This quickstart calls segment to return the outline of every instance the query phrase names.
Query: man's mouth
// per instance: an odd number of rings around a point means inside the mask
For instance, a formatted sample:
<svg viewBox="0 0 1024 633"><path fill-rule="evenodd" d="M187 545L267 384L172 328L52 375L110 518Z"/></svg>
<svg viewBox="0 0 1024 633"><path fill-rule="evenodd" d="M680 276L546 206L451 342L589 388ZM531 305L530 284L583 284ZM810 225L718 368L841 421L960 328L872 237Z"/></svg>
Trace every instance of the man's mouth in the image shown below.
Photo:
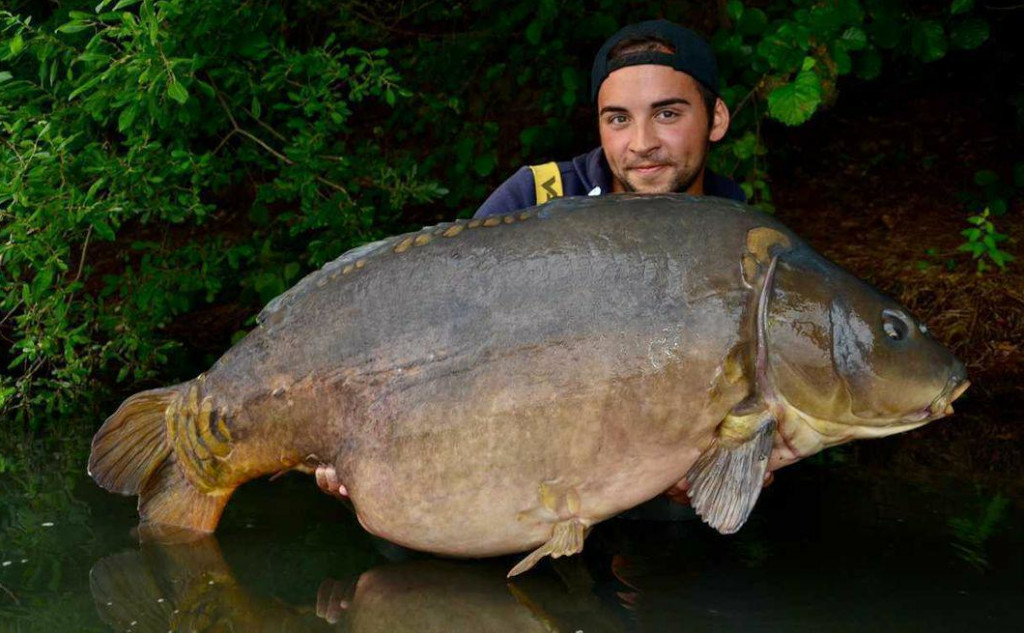
<svg viewBox="0 0 1024 633"><path fill-rule="evenodd" d="M668 166L664 164L651 164L649 165L639 165L630 167L629 170L642 176L645 176L657 173Z"/></svg>

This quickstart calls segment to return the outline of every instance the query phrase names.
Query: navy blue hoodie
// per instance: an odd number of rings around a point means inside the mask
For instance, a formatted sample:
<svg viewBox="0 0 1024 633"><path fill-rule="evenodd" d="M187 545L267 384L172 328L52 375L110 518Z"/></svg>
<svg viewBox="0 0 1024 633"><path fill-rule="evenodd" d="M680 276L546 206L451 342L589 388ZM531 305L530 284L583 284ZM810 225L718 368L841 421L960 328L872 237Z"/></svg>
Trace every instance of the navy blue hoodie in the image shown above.
<svg viewBox="0 0 1024 633"><path fill-rule="evenodd" d="M558 167L561 174L564 196L604 195L612 192L612 176L602 149L598 147L590 152L576 157L570 161L559 162ZM474 214L475 218L510 212L536 206L536 193L533 174L529 167L524 166L495 190ZM746 202L746 196L736 182L705 169L704 180L704 195L733 199L742 202Z"/></svg>

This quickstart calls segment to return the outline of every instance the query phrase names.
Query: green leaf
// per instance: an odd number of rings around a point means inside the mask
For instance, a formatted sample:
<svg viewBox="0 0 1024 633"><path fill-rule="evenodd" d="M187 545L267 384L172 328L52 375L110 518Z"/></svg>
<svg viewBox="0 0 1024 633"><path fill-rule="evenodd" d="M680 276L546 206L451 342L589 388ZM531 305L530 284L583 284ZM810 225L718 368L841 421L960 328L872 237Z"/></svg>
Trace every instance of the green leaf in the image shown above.
<svg viewBox="0 0 1024 633"><path fill-rule="evenodd" d="M51 287L54 275L54 268L50 266L45 266L36 276L32 283L31 295L33 299L37 301L41 299L46 291Z"/></svg>
<svg viewBox="0 0 1024 633"><path fill-rule="evenodd" d="M726 5L727 14L731 20L738 21L742 16L744 12L744 4L739 0L729 0Z"/></svg>
<svg viewBox="0 0 1024 633"><path fill-rule="evenodd" d="M6 71L0 71L0 83L3 83L13 78L13 76L10 72Z"/></svg>
<svg viewBox="0 0 1024 633"><path fill-rule="evenodd" d="M97 236L102 239L108 241L115 241L115 232L106 222L101 219L92 222L93 229Z"/></svg>
<svg viewBox="0 0 1024 633"><path fill-rule="evenodd" d="M198 87L200 92L210 98L215 97L215 92L212 86L209 84L200 80L194 79L192 85Z"/></svg>
<svg viewBox="0 0 1024 633"><path fill-rule="evenodd" d="M136 117L138 112L137 105L133 103L121 111L118 120L118 130L123 133L130 128Z"/></svg>
<svg viewBox="0 0 1024 633"><path fill-rule="evenodd" d="M745 135L733 143L732 150L736 157L742 160L750 158L754 156L757 148L757 138L752 132L748 131Z"/></svg>
<svg viewBox="0 0 1024 633"><path fill-rule="evenodd" d="M743 35L759 35L764 32L768 25L768 19L766 13L760 9L756 8L752 8L743 12L742 16L738 20L736 27L737 32Z"/></svg>
<svg viewBox="0 0 1024 633"><path fill-rule="evenodd" d="M833 3L820 3L812 6L809 15L809 24L812 30L817 37L826 41L831 39L835 36L842 25L842 18Z"/></svg>
<svg viewBox="0 0 1024 633"><path fill-rule="evenodd" d="M496 166L497 162L495 155L492 152L478 157L474 161L473 167L477 174L483 177L485 177L492 173Z"/></svg>
<svg viewBox="0 0 1024 633"><path fill-rule="evenodd" d="M758 54L765 58L773 68L781 72L787 72L797 69L803 60L810 43L809 32L804 26L794 23L784 23L772 34L762 40L757 49Z"/></svg>
<svg viewBox="0 0 1024 633"><path fill-rule="evenodd" d="M996 184L1000 179L998 175L994 171L988 170L978 170L974 176L974 182L978 185L984 187Z"/></svg>
<svg viewBox="0 0 1024 633"><path fill-rule="evenodd" d="M177 82L173 82L168 85L167 94L170 97L180 104L184 104L187 100L189 95L187 91L181 83Z"/></svg>
<svg viewBox="0 0 1024 633"><path fill-rule="evenodd" d="M871 23L868 27L868 31L874 44L880 48L885 49L893 49L899 44L901 33L901 23L894 19L884 18L880 18Z"/></svg>
<svg viewBox="0 0 1024 633"><path fill-rule="evenodd" d="M542 25L539 20L535 20L530 23L526 30L525 35L527 42L534 46L536 46L540 44L542 36Z"/></svg>
<svg viewBox="0 0 1024 633"><path fill-rule="evenodd" d="M76 21L71 21L57 28L56 30L61 33L72 34L86 30L90 28L90 25L81 23Z"/></svg>
<svg viewBox="0 0 1024 633"><path fill-rule="evenodd" d="M846 50L853 51L863 50L867 45L867 34L860 26L851 26L845 30L840 37L840 41L844 43Z"/></svg>
<svg viewBox="0 0 1024 633"><path fill-rule="evenodd" d="M94 199L97 192L103 187L106 182L106 178L101 177L92 184L88 190L86 195L87 199Z"/></svg>
<svg viewBox="0 0 1024 633"><path fill-rule="evenodd" d="M1005 269L1005 264L1016 259L1012 254L996 249L989 251L989 256L1001 269Z"/></svg>
<svg viewBox="0 0 1024 633"><path fill-rule="evenodd" d="M984 18L975 17L966 19L953 25L950 34L950 39L954 45L962 49L973 49L979 47L989 38L990 32L988 23Z"/></svg>
<svg viewBox="0 0 1024 633"><path fill-rule="evenodd" d="M71 101L79 95L89 90L99 83L102 78L99 74L86 82L71 92L68 97L68 101Z"/></svg>
<svg viewBox="0 0 1024 633"><path fill-rule="evenodd" d="M931 62L942 58L947 51L948 45L942 25L934 20L924 20L914 22L911 29L911 44L914 54L921 60L925 62Z"/></svg>
<svg viewBox="0 0 1024 633"><path fill-rule="evenodd" d="M574 91L580 87L581 83L578 73L572 68L566 67L562 69L561 76L562 84L565 89L570 91Z"/></svg>
<svg viewBox="0 0 1024 633"><path fill-rule="evenodd" d="M969 12L973 8L974 0L953 0L950 9L950 14L955 15Z"/></svg>
<svg viewBox="0 0 1024 633"><path fill-rule="evenodd" d="M840 0L837 4L837 9L841 20L847 23L863 23L864 19L864 10L859 0Z"/></svg>
<svg viewBox="0 0 1024 633"><path fill-rule="evenodd" d="M102 53L86 52L78 56L77 60L89 63L109 64L110 60L110 56Z"/></svg>
<svg viewBox="0 0 1024 633"><path fill-rule="evenodd" d="M853 68L853 64L852 59L846 49L841 46L835 46L832 52L833 61L835 62L837 75L845 75L851 72Z"/></svg>
<svg viewBox="0 0 1024 633"><path fill-rule="evenodd" d="M11 40L9 45L12 55L18 55L24 48L24 41L21 33L16 33Z"/></svg>
<svg viewBox="0 0 1024 633"><path fill-rule="evenodd" d="M803 70L797 76L795 81L777 88L768 96L769 114L774 118L788 125L798 125L808 120L821 103L821 85L817 74L812 70Z"/></svg>

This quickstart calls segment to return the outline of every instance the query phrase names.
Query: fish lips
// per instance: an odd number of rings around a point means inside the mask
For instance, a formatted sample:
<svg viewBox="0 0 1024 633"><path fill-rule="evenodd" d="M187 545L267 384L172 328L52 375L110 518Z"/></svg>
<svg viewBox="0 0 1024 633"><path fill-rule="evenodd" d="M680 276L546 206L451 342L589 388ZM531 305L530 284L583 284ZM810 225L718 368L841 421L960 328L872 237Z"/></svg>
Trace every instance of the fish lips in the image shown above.
<svg viewBox="0 0 1024 633"><path fill-rule="evenodd" d="M920 413L921 419L933 420L950 415L954 412L952 404L972 385L961 365L957 370L953 372L942 391L925 410Z"/></svg>

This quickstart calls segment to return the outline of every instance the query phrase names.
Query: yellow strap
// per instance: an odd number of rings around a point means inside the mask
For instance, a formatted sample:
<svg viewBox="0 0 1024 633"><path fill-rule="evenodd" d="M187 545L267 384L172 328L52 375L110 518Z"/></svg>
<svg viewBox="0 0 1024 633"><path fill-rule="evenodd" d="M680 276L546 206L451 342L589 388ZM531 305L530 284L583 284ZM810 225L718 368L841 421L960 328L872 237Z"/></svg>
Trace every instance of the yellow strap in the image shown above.
<svg viewBox="0 0 1024 633"><path fill-rule="evenodd" d="M540 165L529 166L534 175L536 198L536 204L542 204L552 199L563 195L562 183L559 168L555 162L550 162Z"/></svg>

